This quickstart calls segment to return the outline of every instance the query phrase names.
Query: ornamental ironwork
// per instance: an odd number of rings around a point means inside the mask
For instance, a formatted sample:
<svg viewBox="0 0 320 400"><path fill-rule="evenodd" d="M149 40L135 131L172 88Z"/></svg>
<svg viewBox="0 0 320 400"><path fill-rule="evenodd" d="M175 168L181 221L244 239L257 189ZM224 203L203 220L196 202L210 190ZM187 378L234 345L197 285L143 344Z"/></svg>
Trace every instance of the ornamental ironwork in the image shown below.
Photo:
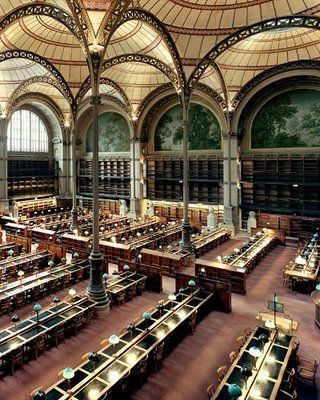
<svg viewBox="0 0 320 400"><path fill-rule="evenodd" d="M119 24L116 29L121 25L126 22L132 20L138 20L143 22L147 24L156 30L166 44L169 50L170 54L172 58L178 74L180 82L180 87L185 86L185 76L184 74L181 60L179 56L179 53L173 40L170 34L167 30L162 24L155 16L148 12L144 10L140 9L129 9L123 14Z"/></svg>
<svg viewBox="0 0 320 400"><path fill-rule="evenodd" d="M179 89L179 79L177 75L172 68L171 68L160 60L156 59L156 58L145 55L137 54L127 54L125 55L117 56L103 62L102 67L102 71L112 67L118 64L129 62L135 62L144 63L154 67L163 72L177 89Z"/></svg>
<svg viewBox="0 0 320 400"><path fill-rule="evenodd" d="M50 17L60 22L66 27L81 41L81 35L78 26L76 22L71 15L64 10L56 6L49 4L44 4L34 3L36 4L31 4L20 7L14 10L10 13L5 16L0 22L0 32L7 28L10 24L19 19L27 16L38 15L42 15Z"/></svg>
<svg viewBox="0 0 320 400"><path fill-rule="evenodd" d="M226 38L220 42L209 51L200 62L191 75L188 82L189 86L193 87L196 82L200 79L203 73L210 64L210 61L214 60L225 51L232 46L249 37L262 32L293 27L300 27L315 29L320 29L320 21L319 17L301 16L290 16L288 17L284 17L263 21L244 28Z"/></svg>
<svg viewBox="0 0 320 400"><path fill-rule="evenodd" d="M42 101L48 104L54 111L61 125L63 125L65 119L64 116L63 112L61 111L59 106L49 97L43 94L30 92L22 95L18 97L13 101L9 103L8 112L9 114L13 110L17 108L22 102L28 102L31 100L37 99Z"/></svg>
<svg viewBox="0 0 320 400"><path fill-rule="evenodd" d="M171 82L162 85L158 87L148 94L143 100L140 104L136 112L137 119L138 118L139 118L144 111L150 104L152 100L153 100L160 95L170 90L170 89L174 89L174 87Z"/></svg>
<svg viewBox="0 0 320 400"><path fill-rule="evenodd" d="M110 86L116 90L121 96L123 100L122 108L124 104L126 109L130 109L130 102L126 94L119 85L112 80L107 78L100 78L100 85L105 84ZM77 106L83 101L85 95L91 88L91 80L89 76L83 83L75 99L75 102Z"/></svg>
<svg viewBox="0 0 320 400"><path fill-rule="evenodd" d="M53 64L52 64L44 58L32 52L19 50L11 50L0 53L0 63L7 60L21 58L36 62L37 63L42 66L50 72L58 82L61 88L65 93L70 104L73 105L74 103L74 98L69 88L67 83L59 71L55 68Z"/></svg>
<svg viewBox="0 0 320 400"><path fill-rule="evenodd" d="M262 72L258 75L245 84L235 97L233 100L232 105L235 109L242 100L251 90L262 82L269 78L277 75L284 72L289 71L305 69L311 69L320 70L320 61L316 60L298 60L300 61L295 61L279 65Z"/></svg>
<svg viewBox="0 0 320 400"><path fill-rule="evenodd" d="M72 108L72 104L70 104L70 100L67 96L67 94L57 80L48 76L35 76L24 81L16 88L11 97L9 101L9 103L19 97L28 86L33 84L36 83L44 83L54 87L57 88L68 103L70 107L71 108Z"/></svg>

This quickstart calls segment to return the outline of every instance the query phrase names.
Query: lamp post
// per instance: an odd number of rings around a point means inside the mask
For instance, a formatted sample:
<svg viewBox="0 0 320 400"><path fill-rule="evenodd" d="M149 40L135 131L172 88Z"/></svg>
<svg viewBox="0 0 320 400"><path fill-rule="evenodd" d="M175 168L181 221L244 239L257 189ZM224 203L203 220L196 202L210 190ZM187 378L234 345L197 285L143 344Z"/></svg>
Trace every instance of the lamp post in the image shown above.
<svg viewBox="0 0 320 400"><path fill-rule="evenodd" d="M172 293L173 294L169 294L168 299L170 300L171 304L171 308L173 308L173 303L176 299L176 295Z"/></svg>
<svg viewBox="0 0 320 400"><path fill-rule="evenodd" d="M150 313L146 311L146 312L143 313L143 317L146 323L146 329L148 332L149 326L149 322L151 319L151 315Z"/></svg>
<svg viewBox="0 0 320 400"><path fill-rule="evenodd" d="M131 339L133 334L133 333L136 329L135 325L132 323L131 323L127 325L127 330L130 334Z"/></svg>
<svg viewBox="0 0 320 400"><path fill-rule="evenodd" d="M109 337L109 342L113 347L113 352L112 354L114 355L116 348L116 346L120 341L119 337L116 335L114 334Z"/></svg>
<svg viewBox="0 0 320 400"><path fill-rule="evenodd" d="M246 366L241 367L241 371L240 369L242 375L244 376L245 380L245 389L247 389L247 382L248 378L252 376L253 375L252 371L249 367L245 365Z"/></svg>
<svg viewBox="0 0 320 400"><path fill-rule="evenodd" d="M190 288L191 292L192 294L193 292L193 291L196 285L196 282L192 279L190 280L189 280L188 284Z"/></svg>
<svg viewBox="0 0 320 400"><path fill-rule="evenodd" d="M42 306L40 303L38 303L34 305L33 310L34 311L36 312L37 318L37 324L39 324L39 314L43 307Z"/></svg>
<svg viewBox="0 0 320 400"><path fill-rule="evenodd" d="M16 314L14 314L11 319L11 322L14 323L15 329L16 330L17 323L20 322L20 317Z"/></svg>
<svg viewBox="0 0 320 400"><path fill-rule="evenodd" d="M71 391L71 379L74 378L75 374L73 369L69 367L68 367L63 370L63 375L62 373L63 378L67 381L68 388L68 392L70 398L72 394Z"/></svg>

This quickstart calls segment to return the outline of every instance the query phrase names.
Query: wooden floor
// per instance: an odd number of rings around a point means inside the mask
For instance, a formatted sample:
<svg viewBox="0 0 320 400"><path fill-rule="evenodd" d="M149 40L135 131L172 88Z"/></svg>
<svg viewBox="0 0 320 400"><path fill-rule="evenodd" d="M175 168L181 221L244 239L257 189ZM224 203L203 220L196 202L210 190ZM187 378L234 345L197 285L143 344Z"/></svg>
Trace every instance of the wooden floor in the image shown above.
<svg viewBox="0 0 320 400"><path fill-rule="evenodd" d="M150 376L147 383L139 390L132 394L132 400L206 400L206 386L216 382L215 373L216 368L226 363L228 355L235 347L235 338L242 334L243 327L247 325L256 326L255 317L258 311L264 308L266 301L276 292L284 303L288 314L300 322L298 335L301 339L301 352L307 357L320 357L320 331L313 323L314 308L309 295L295 293L282 286L282 269L293 256L296 249L288 247L277 247L262 261L249 278L247 296L233 295L232 300L233 310L231 314L212 312L198 326L194 335L187 336L172 352L165 360L163 369L156 374ZM155 305L160 298L165 298L165 294L145 293L143 296L120 307L113 309L109 318L97 320L96 323L77 336L68 340L57 348L49 350L46 355L25 365L23 369L17 371L14 376L6 376L0 380L0 400L27 400L30 392L39 385L47 387L57 379L57 372L67 366L74 367L79 363L83 354L98 348L100 341L115 333L148 308ZM299 399L308 400L320 399L312 385L299 385ZM219 254L235 247L240 239L232 239L205 257L212 260ZM21 318L30 313L32 307L30 306L19 313ZM5 317L0 320L1 327L11 322L9 317ZM78 292L84 290L87 281L77 285ZM44 299L40 302L45 306L51 299ZM318 387L320 392L320 383L318 378Z"/></svg>

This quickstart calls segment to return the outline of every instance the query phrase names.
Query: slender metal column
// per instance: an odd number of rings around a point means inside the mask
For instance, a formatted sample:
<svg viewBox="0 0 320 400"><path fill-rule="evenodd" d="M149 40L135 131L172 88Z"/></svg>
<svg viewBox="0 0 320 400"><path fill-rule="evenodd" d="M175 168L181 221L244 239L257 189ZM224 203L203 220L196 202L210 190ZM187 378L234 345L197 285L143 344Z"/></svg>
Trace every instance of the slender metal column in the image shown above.
<svg viewBox="0 0 320 400"><path fill-rule="evenodd" d="M182 231L183 249L191 252L192 248L190 238L190 225L188 212L189 200L189 166L188 153L189 131L189 116L190 96L189 89L185 89L182 97L183 117L183 216Z"/></svg>
<svg viewBox="0 0 320 400"><path fill-rule="evenodd" d="M99 134L98 117L98 108L101 103L101 99L99 95L99 72L101 60L101 46L95 46L92 48L91 61L93 66L92 83L92 102L91 100L93 116L93 156L92 160L93 170L93 236L92 251L89 257L90 265L91 263L89 284L87 291L91 298L99 304L96 307L97 311L100 315L107 316L110 310L110 301L106 293L102 278L102 268L103 258L99 248L99 157L98 138Z"/></svg>
<svg viewBox="0 0 320 400"><path fill-rule="evenodd" d="M130 206L130 215L134 218L138 217L137 216L136 201L136 133L137 125L135 121L132 121L132 126L133 134L131 140L131 158L132 156L131 163L131 187Z"/></svg>
<svg viewBox="0 0 320 400"><path fill-rule="evenodd" d="M8 119L0 116L0 209L3 211L8 211L9 206L7 181L8 177L7 149L7 133L8 123Z"/></svg>
<svg viewBox="0 0 320 400"><path fill-rule="evenodd" d="M72 214L71 230L77 229L78 225L77 214L78 213L77 208L77 170L76 149L76 136L74 128L73 129L71 135L71 148L72 170L72 205L71 216Z"/></svg>

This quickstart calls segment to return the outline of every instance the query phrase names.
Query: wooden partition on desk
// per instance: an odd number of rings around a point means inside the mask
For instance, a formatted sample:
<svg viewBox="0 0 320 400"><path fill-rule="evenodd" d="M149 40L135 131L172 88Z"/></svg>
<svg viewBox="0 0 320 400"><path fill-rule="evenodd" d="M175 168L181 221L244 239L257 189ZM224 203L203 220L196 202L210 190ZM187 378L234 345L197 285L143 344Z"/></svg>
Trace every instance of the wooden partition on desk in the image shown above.
<svg viewBox="0 0 320 400"><path fill-rule="evenodd" d="M51 253L55 254L55 256L59 259L65 258L66 256L66 248L63 246L47 241L37 241L37 242L39 245L38 250L47 250Z"/></svg>
<svg viewBox="0 0 320 400"><path fill-rule="evenodd" d="M31 252L31 247L32 239L27 237L15 235L11 233L7 233L6 236L7 243L8 242L14 242L18 245L22 245L25 249L27 253Z"/></svg>
<svg viewBox="0 0 320 400"><path fill-rule="evenodd" d="M163 252L156 250L143 248L140 252L142 256L141 262L146 264L155 266L161 268L164 275L173 276L177 273L182 272L184 268L190 265L193 261L193 257L191 253L183 253L175 254L167 252Z"/></svg>
<svg viewBox="0 0 320 400"><path fill-rule="evenodd" d="M278 229L274 229L268 228L268 230L265 234L268 236L272 237L276 237L278 240L278 242L284 245L285 245L286 241L286 236L285 231L280 230ZM261 228L252 228L251 231L251 235L255 235L257 232L261 232Z"/></svg>
<svg viewBox="0 0 320 400"><path fill-rule="evenodd" d="M103 256L107 257L108 261L117 263L116 262L120 259L129 260L132 258L131 247L130 245L123 244L119 243L115 243L107 241L100 240L99 242L100 246L100 250Z"/></svg>
<svg viewBox="0 0 320 400"><path fill-rule="evenodd" d="M90 252L89 243L90 245L90 238L86 237L69 234L65 233L60 237L62 244L69 253L78 252L79 256L80 259L84 259L87 258Z"/></svg>
<svg viewBox="0 0 320 400"><path fill-rule="evenodd" d="M177 293L180 288L187 288L189 280L194 280L197 285L201 285L205 290L209 291L214 294L213 301L212 305L214 310L222 311L227 313L231 312L232 308L231 303L231 283L223 282L218 280L206 278L201 278L201 281L198 277L184 274L176 274L176 289Z"/></svg>
<svg viewBox="0 0 320 400"><path fill-rule="evenodd" d="M52 243L55 243L56 241L56 233L55 231L37 227L33 227L35 228L32 228L29 234L33 240L34 241L38 242L39 241L48 241Z"/></svg>
<svg viewBox="0 0 320 400"><path fill-rule="evenodd" d="M162 272L160 268L137 262L124 260L119 259L117 263L118 264L119 272L124 272L123 267L125 265L129 265L130 271L134 271L143 275L147 276L146 283L146 290L153 291L158 293L162 292Z"/></svg>

